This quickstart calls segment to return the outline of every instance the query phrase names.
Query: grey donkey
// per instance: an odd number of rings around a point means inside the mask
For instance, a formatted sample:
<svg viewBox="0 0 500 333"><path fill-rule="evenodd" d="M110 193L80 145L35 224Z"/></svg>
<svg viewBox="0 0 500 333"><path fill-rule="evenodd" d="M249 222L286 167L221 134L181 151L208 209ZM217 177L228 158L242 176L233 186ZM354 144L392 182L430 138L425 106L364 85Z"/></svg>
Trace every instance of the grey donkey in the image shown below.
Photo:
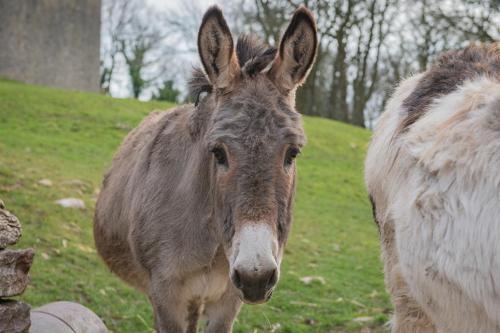
<svg viewBox="0 0 500 333"><path fill-rule="evenodd" d="M242 302L256 304L268 301L279 278L279 270L287 237L291 227L296 173L295 158L306 141L299 113L295 109L295 90L305 80L314 60L317 47L316 25L312 14L303 6L296 10L277 48L267 46L254 37L240 36L235 49L230 31L220 9L214 5L205 13L198 33L198 47L203 69L195 69L189 85L198 102L163 112L153 112L126 137L104 179L95 214L94 235L98 251L110 269L124 280L148 295L154 311L156 330L161 333L196 332L199 316L205 316L207 321L205 332L219 333L230 332Z"/></svg>

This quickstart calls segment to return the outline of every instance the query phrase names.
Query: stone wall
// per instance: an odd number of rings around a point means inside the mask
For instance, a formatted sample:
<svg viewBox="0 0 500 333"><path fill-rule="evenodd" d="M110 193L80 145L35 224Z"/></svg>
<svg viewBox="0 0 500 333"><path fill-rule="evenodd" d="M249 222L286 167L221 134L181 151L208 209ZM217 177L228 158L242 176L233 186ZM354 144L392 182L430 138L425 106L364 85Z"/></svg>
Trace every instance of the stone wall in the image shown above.
<svg viewBox="0 0 500 333"><path fill-rule="evenodd" d="M26 288L30 280L28 274L33 261L34 253L33 249L8 249L5 247L15 245L21 236L21 224L15 215L7 211L2 200L0 200L0 332L13 333L28 333L30 325L30 306L22 301L12 299L12 297L22 294Z"/></svg>
<svg viewBox="0 0 500 333"><path fill-rule="evenodd" d="M78 90L99 92L100 29L101 0L0 0L0 77L5 77L25 82Z"/></svg>

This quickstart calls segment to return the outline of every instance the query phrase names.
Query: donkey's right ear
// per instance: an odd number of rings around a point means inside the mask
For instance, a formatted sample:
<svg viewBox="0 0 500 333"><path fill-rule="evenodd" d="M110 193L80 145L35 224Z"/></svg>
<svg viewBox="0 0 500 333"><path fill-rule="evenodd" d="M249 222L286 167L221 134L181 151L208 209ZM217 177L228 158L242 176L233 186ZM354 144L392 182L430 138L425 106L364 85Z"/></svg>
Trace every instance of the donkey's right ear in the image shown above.
<svg viewBox="0 0 500 333"><path fill-rule="evenodd" d="M198 51L205 71L211 83L217 88L224 88L228 86L239 71L239 65L234 51L233 40L229 29L220 8L216 6L211 6L204 15L198 34Z"/></svg>

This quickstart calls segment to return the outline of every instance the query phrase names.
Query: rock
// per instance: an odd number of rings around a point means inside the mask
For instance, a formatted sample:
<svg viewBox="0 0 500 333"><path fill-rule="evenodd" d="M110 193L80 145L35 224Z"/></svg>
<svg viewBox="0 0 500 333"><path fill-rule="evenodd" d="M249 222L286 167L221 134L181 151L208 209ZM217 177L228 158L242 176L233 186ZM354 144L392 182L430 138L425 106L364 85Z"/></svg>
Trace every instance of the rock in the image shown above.
<svg viewBox="0 0 500 333"><path fill-rule="evenodd" d="M126 123L122 122L119 122L115 124L115 129L123 130L126 131L130 131L132 128L132 126Z"/></svg>
<svg viewBox="0 0 500 333"><path fill-rule="evenodd" d="M7 249L0 251L0 297L7 297L19 295L23 293L29 281L29 277L28 273L32 263L34 255L34 249L14 250ZM1 329L0 332L4 332Z"/></svg>
<svg viewBox="0 0 500 333"><path fill-rule="evenodd" d="M316 281L324 285L326 282L324 278L320 276L307 276L300 278L300 281L304 283L305 284L311 284L311 283Z"/></svg>
<svg viewBox="0 0 500 333"><path fill-rule="evenodd" d="M93 248L86 245L80 244L76 243L78 244L75 244L76 247L83 252L90 253L96 253L96 250Z"/></svg>
<svg viewBox="0 0 500 333"><path fill-rule="evenodd" d="M41 186L51 187L53 184L51 180L49 179L42 179L38 181L38 184L43 185Z"/></svg>
<svg viewBox="0 0 500 333"><path fill-rule="evenodd" d="M361 323L366 323L374 321L374 317L371 317L367 316L365 317L358 317L353 319L354 322Z"/></svg>
<svg viewBox="0 0 500 333"><path fill-rule="evenodd" d="M319 305L315 303L311 303L299 301L291 301L290 304L295 305L301 306L305 306L314 308L318 308L319 306Z"/></svg>
<svg viewBox="0 0 500 333"><path fill-rule="evenodd" d="M358 301L353 299L353 300L350 301L350 303L362 308L366 308L367 306L364 304Z"/></svg>
<svg viewBox="0 0 500 333"><path fill-rule="evenodd" d="M84 209L85 207L85 202L84 204L83 200L74 198L65 198L63 199L57 200L55 203L63 207L68 208Z"/></svg>
<svg viewBox="0 0 500 333"><path fill-rule="evenodd" d="M31 323L30 333L69 333L80 332L107 333L108 331L101 319L97 315L87 308L79 304L71 302L54 302L42 306L31 311Z"/></svg>
<svg viewBox="0 0 500 333"><path fill-rule="evenodd" d="M23 302L11 300L0 300L0 332L17 333L27 333L29 329L30 325L30 309L29 305Z"/></svg>
<svg viewBox="0 0 500 333"><path fill-rule="evenodd" d="M83 181L78 179L70 179L72 180L67 180L62 182L63 185L65 185L85 190L91 187L90 185Z"/></svg>
<svg viewBox="0 0 500 333"><path fill-rule="evenodd" d="M274 333L280 331L282 327L280 323L274 323L276 324L272 324L270 328L270 333Z"/></svg>
<svg viewBox="0 0 500 333"><path fill-rule="evenodd" d="M316 324L317 323L315 319L313 318L305 318L304 322L306 325L310 325L311 326Z"/></svg>
<svg viewBox="0 0 500 333"><path fill-rule="evenodd" d="M0 249L3 249L10 245L16 244L21 235L21 226L19 221L16 216L15 216L5 209L4 203L0 200Z"/></svg>

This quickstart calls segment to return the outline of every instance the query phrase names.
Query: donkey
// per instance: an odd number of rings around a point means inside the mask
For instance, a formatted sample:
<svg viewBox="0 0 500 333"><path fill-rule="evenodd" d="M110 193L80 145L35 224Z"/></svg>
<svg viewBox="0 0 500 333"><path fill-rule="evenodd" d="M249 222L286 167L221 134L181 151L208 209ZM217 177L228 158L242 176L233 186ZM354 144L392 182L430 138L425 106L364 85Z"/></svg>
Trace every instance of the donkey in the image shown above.
<svg viewBox="0 0 500 333"><path fill-rule="evenodd" d="M214 5L205 13L198 33L198 49L203 69L196 69L190 83L197 100L196 105L185 105L166 112L154 112L126 137L103 181L103 187L97 203L94 224L94 236L98 251L110 269L124 280L147 294L153 307L158 332L196 332L198 318L204 314L208 321L205 332L229 332L242 303L256 304L268 301L279 278L279 270L285 244L291 227L296 171L295 159L306 140L299 114L294 105L296 88L305 80L314 60L317 47L316 25L312 14L303 6L296 10L280 42L278 50L267 46L254 37L244 36L239 38L234 49L232 36L220 9Z"/></svg>
<svg viewBox="0 0 500 333"><path fill-rule="evenodd" d="M373 204L375 220L379 227L386 284L395 308L392 329L393 333L489 333L500 332L500 42L488 45L472 45L462 50L445 53L427 71L403 81L395 92L377 126L366 159L365 180Z"/></svg>

